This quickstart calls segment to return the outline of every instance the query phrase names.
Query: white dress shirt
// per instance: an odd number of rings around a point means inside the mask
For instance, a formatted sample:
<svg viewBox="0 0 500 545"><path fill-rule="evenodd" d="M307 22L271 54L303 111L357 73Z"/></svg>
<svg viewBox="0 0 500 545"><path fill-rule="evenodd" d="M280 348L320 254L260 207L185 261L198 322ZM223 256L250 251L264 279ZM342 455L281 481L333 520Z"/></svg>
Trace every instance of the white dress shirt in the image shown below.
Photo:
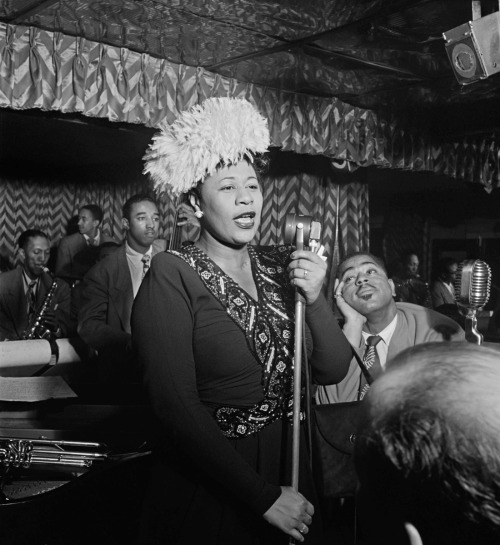
<svg viewBox="0 0 500 545"><path fill-rule="evenodd" d="M375 348L379 357L380 363L383 370L385 370L389 345L391 339L396 327L397 323L397 313L394 318L390 323L390 324L379 333L376 335L380 336L382 340L378 342ZM373 336L373 334L368 332L362 331L362 334L365 344L368 337Z"/></svg>
<svg viewBox="0 0 500 545"><path fill-rule="evenodd" d="M128 242L126 242L126 255L132 282L133 292L133 297L135 298L142 282L144 265L142 261L143 253L138 252L129 246ZM146 253L152 258L152 245Z"/></svg>

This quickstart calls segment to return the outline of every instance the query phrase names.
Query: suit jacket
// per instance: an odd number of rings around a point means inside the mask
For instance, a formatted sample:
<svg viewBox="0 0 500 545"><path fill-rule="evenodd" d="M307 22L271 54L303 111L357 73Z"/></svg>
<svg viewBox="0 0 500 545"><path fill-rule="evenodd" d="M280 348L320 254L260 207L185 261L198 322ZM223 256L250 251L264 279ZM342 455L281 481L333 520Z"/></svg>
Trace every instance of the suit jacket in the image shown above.
<svg viewBox="0 0 500 545"><path fill-rule="evenodd" d="M130 348L131 336L130 320L133 301L133 293L132 282L126 255L126 244L122 245L93 266L85 276L81 288L81 304L78 314L78 333L86 343L99 352L105 351L111 353L115 352L116 358L121 351L122 356ZM166 246L165 241L159 239L153 243L153 255L164 250Z"/></svg>
<svg viewBox="0 0 500 545"><path fill-rule="evenodd" d="M70 281L83 279L84 275L89 271L91 267L97 263L99 256L99 247L89 246L81 233L76 233L62 238L58 246L55 271L56 275ZM100 245L109 242L116 242L113 238L101 233L100 240Z"/></svg>
<svg viewBox="0 0 500 545"><path fill-rule="evenodd" d="M22 267L0 274L0 341L22 339L23 334L28 325L27 300L24 290ZM70 319L70 288L64 281L59 281L52 300L51 308L55 310L55 317L61 330L62 336L67 337L72 331ZM37 308L41 305L54 280L49 274L44 272L41 276L37 297Z"/></svg>
<svg viewBox="0 0 500 545"><path fill-rule="evenodd" d="M428 308L410 303L396 303L398 320L395 330L391 338L388 349L387 362L405 349L412 346L429 342L448 341L465 341L465 334L462 328L452 319ZM361 379L361 370L357 361L353 358L346 376L341 382L335 385L319 386L316 397L318 402L322 404L357 400ZM362 360L365 347L363 342L361 347L354 348Z"/></svg>
<svg viewBox="0 0 500 545"><path fill-rule="evenodd" d="M455 304L455 299L453 295L442 281L436 279L431 285L431 297L432 295L433 308L436 308L444 304Z"/></svg>

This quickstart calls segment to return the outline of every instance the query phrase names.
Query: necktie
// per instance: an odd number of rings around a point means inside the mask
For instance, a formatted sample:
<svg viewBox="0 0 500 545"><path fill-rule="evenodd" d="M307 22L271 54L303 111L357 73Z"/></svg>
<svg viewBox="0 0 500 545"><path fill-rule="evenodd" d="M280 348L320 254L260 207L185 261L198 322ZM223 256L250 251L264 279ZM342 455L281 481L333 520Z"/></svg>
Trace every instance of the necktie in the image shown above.
<svg viewBox="0 0 500 545"><path fill-rule="evenodd" d="M28 301L28 314L30 318L36 311L36 292L37 280L32 280L34 281L31 281L28 287L27 295Z"/></svg>
<svg viewBox="0 0 500 545"><path fill-rule="evenodd" d="M142 278L143 280L150 266L150 262L151 256L148 254L144 254L141 260L143 263L143 271Z"/></svg>
<svg viewBox="0 0 500 545"><path fill-rule="evenodd" d="M363 358L363 364L370 374L373 380L375 380L379 376L382 371L380 360L375 346L383 339L379 336L369 336L366 340L366 349ZM367 392L370 386L366 380L366 377L362 373L362 381L359 399L363 399Z"/></svg>

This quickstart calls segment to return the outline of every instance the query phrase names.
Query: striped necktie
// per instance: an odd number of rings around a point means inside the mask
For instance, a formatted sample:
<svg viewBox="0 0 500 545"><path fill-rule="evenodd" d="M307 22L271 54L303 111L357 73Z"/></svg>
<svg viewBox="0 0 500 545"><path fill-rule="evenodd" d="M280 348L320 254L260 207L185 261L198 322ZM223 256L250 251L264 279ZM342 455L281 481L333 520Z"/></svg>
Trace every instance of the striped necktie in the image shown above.
<svg viewBox="0 0 500 545"><path fill-rule="evenodd" d="M383 339L379 336L369 336L366 340L366 349L363 358L363 364L369 373L372 379L374 380L382 373L382 369L379 357L375 346ZM366 380L366 377L362 373L362 383L361 385L359 399L363 399L367 392L370 386Z"/></svg>
<svg viewBox="0 0 500 545"><path fill-rule="evenodd" d="M36 291L37 283L37 279L30 282L28 288L27 292L28 306L28 316L31 317L36 311Z"/></svg>
<svg viewBox="0 0 500 545"><path fill-rule="evenodd" d="M150 262L151 256L148 254L144 254L141 259L141 260L143 263L143 271L142 278L143 280L150 266Z"/></svg>

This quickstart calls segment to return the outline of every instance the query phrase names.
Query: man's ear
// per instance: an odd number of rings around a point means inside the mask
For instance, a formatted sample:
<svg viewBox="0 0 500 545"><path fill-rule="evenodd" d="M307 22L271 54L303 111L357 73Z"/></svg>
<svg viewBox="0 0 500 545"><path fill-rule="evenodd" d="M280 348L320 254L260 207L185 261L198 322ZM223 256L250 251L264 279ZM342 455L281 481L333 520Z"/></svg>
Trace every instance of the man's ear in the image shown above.
<svg viewBox="0 0 500 545"><path fill-rule="evenodd" d="M26 259L26 254L23 248L21 248L19 249L19 253L21 260L21 262L24 263Z"/></svg>
<svg viewBox="0 0 500 545"><path fill-rule="evenodd" d="M130 226L129 227L129 222L127 218L122 218L122 228L125 230L129 230Z"/></svg>
<svg viewBox="0 0 500 545"><path fill-rule="evenodd" d="M391 288L392 292L392 296L394 297L396 296L395 285L392 279L388 279L388 282Z"/></svg>
<svg viewBox="0 0 500 545"><path fill-rule="evenodd" d="M406 521L404 525L408 536L410 545L423 545L423 542L421 538L420 534L416 528L412 523L407 522Z"/></svg>

